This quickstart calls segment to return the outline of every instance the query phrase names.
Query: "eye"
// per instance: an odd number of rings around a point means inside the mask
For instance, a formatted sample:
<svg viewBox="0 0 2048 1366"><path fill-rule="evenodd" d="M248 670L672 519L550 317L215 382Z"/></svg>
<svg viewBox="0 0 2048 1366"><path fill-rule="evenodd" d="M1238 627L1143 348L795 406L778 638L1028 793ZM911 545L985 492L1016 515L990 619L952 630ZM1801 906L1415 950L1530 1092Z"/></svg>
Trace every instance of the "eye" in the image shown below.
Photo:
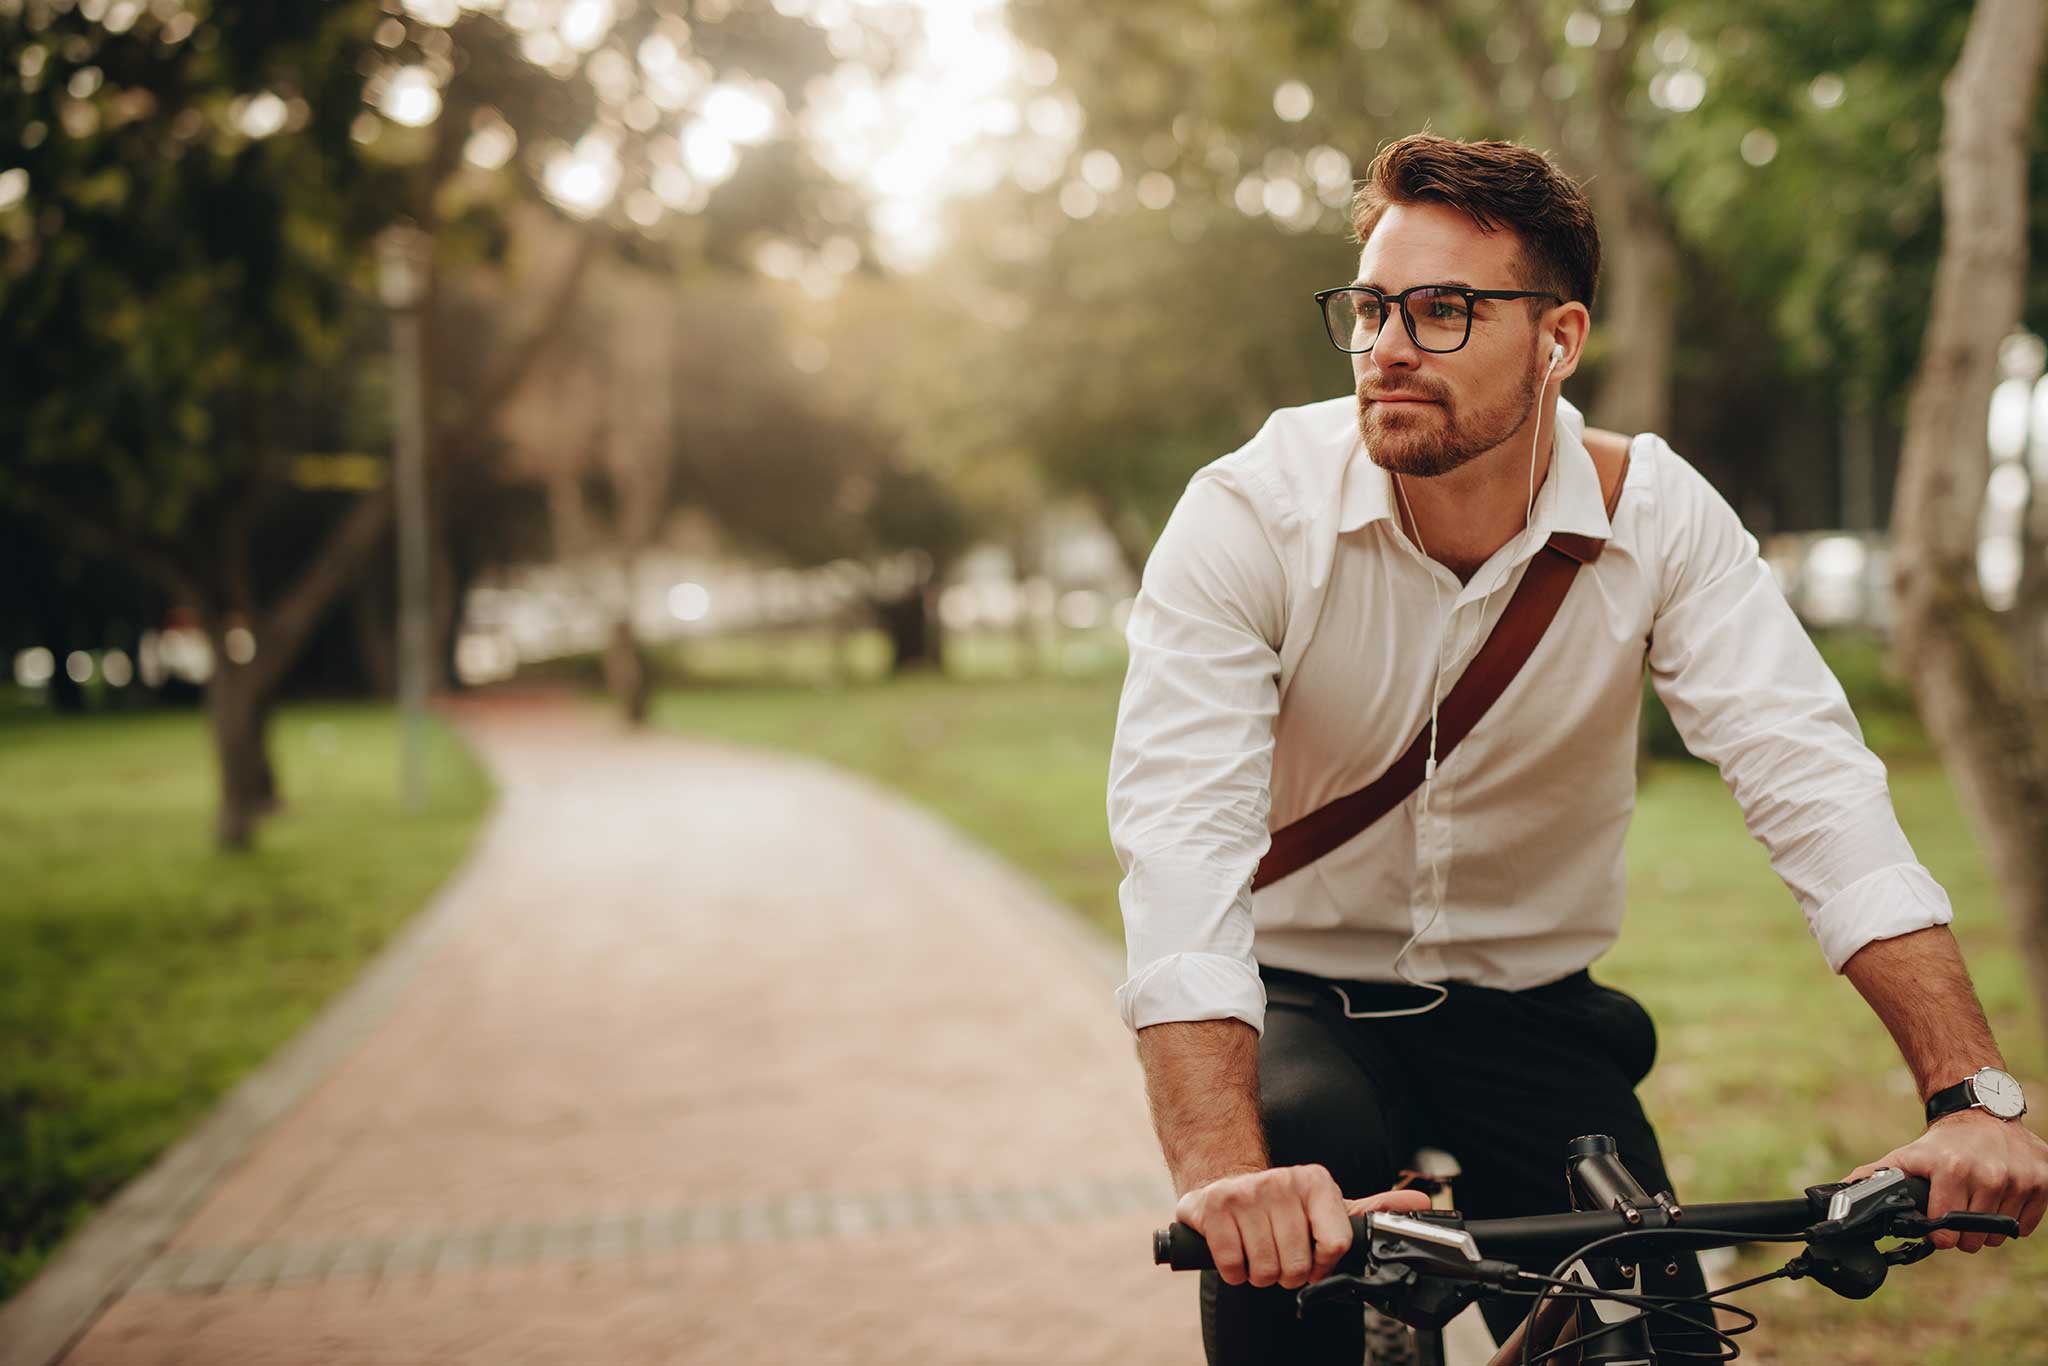
<svg viewBox="0 0 2048 1366"><path fill-rule="evenodd" d="M1420 293L1415 302L1415 311L1429 320L1452 322L1464 320L1469 314L1469 305L1464 296L1447 290L1429 290Z"/></svg>

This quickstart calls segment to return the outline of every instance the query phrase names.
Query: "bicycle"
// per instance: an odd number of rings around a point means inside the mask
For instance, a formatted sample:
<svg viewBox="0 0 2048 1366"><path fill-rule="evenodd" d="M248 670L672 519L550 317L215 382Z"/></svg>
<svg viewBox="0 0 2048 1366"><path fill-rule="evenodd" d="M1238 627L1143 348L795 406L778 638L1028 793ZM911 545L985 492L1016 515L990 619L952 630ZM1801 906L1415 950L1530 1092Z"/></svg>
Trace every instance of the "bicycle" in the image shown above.
<svg viewBox="0 0 2048 1366"><path fill-rule="evenodd" d="M1368 1307L1414 1328L1415 1360L1426 1362L1443 1326L1468 1305L1491 1295L1533 1299L1530 1311L1488 1366L1530 1366L1553 1361L1589 1366L1658 1366L1671 1360L1732 1361L1742 1354L1737 1338L1758 1326L1758 1316L1723 1297L1771 1280L1809 1278L1848 1298L1867 1298L1883 1284L1890 1267L1918 1262L1935 1250L1927 1235L1943 1230L2018 1236L2017 1221L2007 1216L1964 1212L1926 1217L1927 1182L1887 1167L1857 1182L1809 1186L1801 1199L1679 1206L1668 1192L1647 1193L1620 1161L1611 1137L1588 1134L1569 1143L1566 1160L1574 1213L1469 1221L1454 1210L1353 1216L1354 1242L1334 1274L1298 1292L1300 1313L1338 1304ZM1704 1249L1762 1242L1805 1243L1805 1249L1780 1268L1695 1297L1636 1294L1639 1261L1651 1247ZM1205 1238L1178 1222L1154 1235L1154 1260L1179 1271L1212 1269ZM1653 1314L1681 1318L1718 1350L1657 1353L1647 1328ZM1555 1265L1549 1276L1523 1270L1525 1260ZM1911 1240L1881 1252L1876 1244L1887 1237ZM1733 1329L1718 1326L1723 1311L1741 1320ZM1705 1310L1705 1323L1679 1310Z"/></svg>

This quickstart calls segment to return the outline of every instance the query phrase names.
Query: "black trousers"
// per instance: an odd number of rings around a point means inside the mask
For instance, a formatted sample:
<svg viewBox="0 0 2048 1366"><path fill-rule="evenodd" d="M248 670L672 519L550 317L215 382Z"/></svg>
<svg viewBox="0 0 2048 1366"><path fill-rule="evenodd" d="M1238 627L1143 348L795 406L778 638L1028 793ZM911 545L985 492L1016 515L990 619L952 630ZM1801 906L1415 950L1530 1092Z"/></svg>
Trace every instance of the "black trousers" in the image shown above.
<svg viewBox="0 0 2048 1366"><path fill-rule="evenodd" d="M1564 1154L1570 1139L1593 1132L1613 1135L1624 1164L1651 1193L1671 1188L1658 1142L1633 1090L1655 1058L1655 1027L1638 1001L1581 973L1535 989L1514 993L1452 982L1444 1002L1424 1015L1368 1020L1346 1019L1343 1001L1325 979L1265 968L1268 1006L1259 1059L1262 1108L1273 1164L1322 1163L1350 1198L1386 1189L1421 1145L1449 1150L1463 1169L1452 1185L1457 1207L1471 1218L1513 1217L1571 1209ZM1357 1311L1333 1306L1297 1319L1294 1290L1229 1285L1205 1272L1200 1292L1207 1358L1217 1366L1286 1363L1290 1366L1357 1366L1364 1350ZM1642 1289L1649 1294L1696 1294L1705 1287L1695 1256L1679 1256L1677 1277L1665 1274L1666 1257L1644 1259ZM1354 1012L1425 1004L1434 994L1402 985L1343 983ZM1528 1303L1490 1299L1481 1305L1497 1341L1511 1332ZM1708 1342L1661 1317L1652 1328L1657 1345L1703 1350Z"/></svg>

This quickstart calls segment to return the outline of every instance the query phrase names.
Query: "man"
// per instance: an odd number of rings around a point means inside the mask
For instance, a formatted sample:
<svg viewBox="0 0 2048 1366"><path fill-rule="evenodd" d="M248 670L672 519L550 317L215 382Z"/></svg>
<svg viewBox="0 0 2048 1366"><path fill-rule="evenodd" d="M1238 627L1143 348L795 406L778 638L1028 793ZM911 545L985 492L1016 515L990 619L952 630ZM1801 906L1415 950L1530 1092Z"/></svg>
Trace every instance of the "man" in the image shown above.
<svg viewBox="0 0 2048 1366"><path fill-rule="evenodd" d="M2030 1234L2048 1199L2048 1145L2010 1118L2017 1097L1954 944L1947 896L1914 858L1845 700L1724 500L1658 437L1591 432L1557 389L1584 356L1599 265L1598 233L1580 188L1527 148L1420 135L1387 146L1357 196L1358 280L1324 299L1331 339L1353 355L1356 396L1276 413L1245 447L1196 473L1152 554L1133 614L1108 797L1131 970L1118 1004L1137 1037L1155 1124L1180 1197L1176 1217L1204 1232L1219 1269L1202 1284L1204 1333L1212 1362L1357 1362L1356 1315L1294 1316L1293 1289L1326 1274L1349 1245L1346 1196L1384 1188L1420 1142L1448 1148L1460 1159L1459 1206L1477 1218L1552 1211L1567 1205L1562 1156L1571 1136L1605 1131L1649 1190L1670 1187L1661 1152L1633 1092L1654 1055L1655 1033L1642 1007L1584 972L1619 933L1641 677L1645 666L1691 749L1716 763L1833 969L1849 977L1896 1038L1934 1117L1922 1136L1878 1160L1931 1178L1931 1207L2009 1213ZM1526 665L1456 749L1436 753L1437 713L1553 533L1605 544L1577 573ZM1332 853L1251 893L1271 832L1374 780L1423 733L1432 755L1419 789ZM1698 1264L1686 1256L1674 1278L1646 1266L1647 1291L1698 1289Z"/></svg>

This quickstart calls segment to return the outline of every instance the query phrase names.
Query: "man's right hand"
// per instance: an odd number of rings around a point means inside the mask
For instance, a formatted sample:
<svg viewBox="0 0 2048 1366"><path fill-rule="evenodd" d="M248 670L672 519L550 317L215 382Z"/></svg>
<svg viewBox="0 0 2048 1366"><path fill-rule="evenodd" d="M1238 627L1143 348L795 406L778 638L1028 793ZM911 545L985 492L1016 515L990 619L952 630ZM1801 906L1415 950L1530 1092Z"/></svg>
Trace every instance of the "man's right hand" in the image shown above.
<svg viewBox="0 0 2048 1366"><path fill-rule="evenodd" d="M1176 1205L1176 1219L1204 1234L1219 1276L1228 1284L1298 1288L1328 1276L1352 1245L1351 1215L1378 1210L1416 1210L1429 1207L1429 1197L1418 1191L1387 1192L1348 1202L1323 1166L1305 1165L1267 1169L1224 1177L1187 1191Z"/></svg>

